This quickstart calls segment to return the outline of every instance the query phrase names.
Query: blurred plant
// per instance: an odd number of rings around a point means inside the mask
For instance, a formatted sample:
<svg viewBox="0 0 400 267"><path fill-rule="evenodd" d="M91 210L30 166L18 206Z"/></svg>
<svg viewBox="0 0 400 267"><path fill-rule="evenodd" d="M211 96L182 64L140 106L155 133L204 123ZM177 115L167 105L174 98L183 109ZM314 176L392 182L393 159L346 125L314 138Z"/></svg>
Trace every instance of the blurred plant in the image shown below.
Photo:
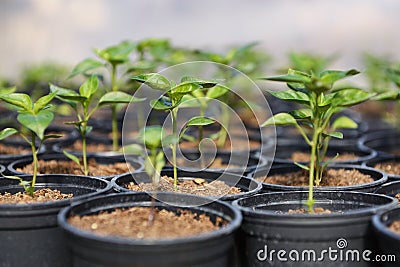
<svg viewBox="0 0 400 267"><path fill-rule="evenodd" d="M345 78L358 74L359 72L355 70L344 71L330 70L323 71L319 73L307 73L295 70L289 69L288 74L281 76L262 78L263 79L272 81L285 82L290 89L281 91L269 91L270 94L282 100L294 102L303 105L304 108L285 113L279 113L268 119L262 126L269 126L273 125L280 126L290 125L296 127L310 148L311 157L309 166L297 163L296 164L309 172L309 195L307 203L309 212L313 212L313 206L314 202L313 193L313 189L314 183L318 186L322 180L325 167L333 160L323 162L329 145L330 137L342 139L344 135L337 129L353 128L357 128L357 123L345 116L341 116L332 121L332 116L336 114L344 109L366 101L374 95L357 88L348 88L334 89L334 83ZM307 135L306 129L311 128L311 135Z"/></svg>
<svg viewBox="0 0 400 267"><path fill-rule="evenodd" d="M336 56L325 56L317 55L312 53L300 52L291 52L288 54L289 64L289 68L304 72L320 73L328 67L336 58Z"/></svg>
<svg viewBox="0 0 400 267"><path fill-rule="evenodd" d="M219 54L211 52L199 50L194 51L194 54L198 56L198 59L212 61L222 65L217 65L219 70L215 75L215 77L220 77L224 79L226 85L230 88L239 83L238 79L243 78L238 71L243 73L250 77L255 77L261 73L265 64L270 60L269 56L263 52L255 49L256 41L242 46L231 49L225 54ZM224 146L227 140L227 131L229 128L231 116L230 117L229 107L234 108L244 107L249 109L249 105L256 106L248 101L245 104L234 92L230 91L219 98L227 105L222 105L221 116L222 114L221 122L224 127L222 127L218 134L218 139L217 146L220 148ZM246 92L246 96L252 96L251 92ZM242 87L241 90L245 90L249 88ZM225 67L227 66L232 68Z"/></svg>
<svg viewBox="0 0 400 267"><path fill-rule="evenodd" d="M0 140L1 140L17 133L30 145L33 159L33 176L31 181L26 181L17 176L5 176L6 178L17 179L29 195L33 196L35 187L38 170L38 154L41 149L43 142L48 139L61 137L63 135L53 134L45 134L45 131L54 118L54 114L49 109L50 103L55 96L55 93L48 94L41 97L34 103L29 95L20 93L13 93L16 88L0 89L0 99L16 109L18 113L17 120L21 126L21 129L9 128L3 129L0 133ZM36 142L38 138L40 140L38 147ZM29 136L25 135L28 131Z"/></svg>
<svg viewBox="0 0 400 267"><path fill-rule="evenodd" d="M91 128L88 124L89 120L98 109L104 106L114 106L119 103L127 104L131 102L137 102L145 100L143 99L136 98L126 93L117 91L108 92L101 96L97 102L94 101L94 96L99 88L97 76L93 75L83 83L77 92L71 89L67 89L56 86L52 84L50 86L51 91L56 94L57 98L65 102L71 106L75 112L78 121L69 122L65 123L75 125L81 134L82 144L83 171L84 175L88 175L89 171L87 162L86 139L87 134L90 132ZM74 155L64 151L64 154L80 166L80 160Z"/></svg>

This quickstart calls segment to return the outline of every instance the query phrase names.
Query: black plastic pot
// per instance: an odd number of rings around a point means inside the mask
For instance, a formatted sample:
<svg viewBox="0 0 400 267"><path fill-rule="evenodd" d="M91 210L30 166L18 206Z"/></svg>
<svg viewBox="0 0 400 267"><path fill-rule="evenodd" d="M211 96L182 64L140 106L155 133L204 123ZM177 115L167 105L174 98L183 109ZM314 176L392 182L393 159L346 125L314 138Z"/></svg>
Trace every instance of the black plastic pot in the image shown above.
<svg viewBox="0 0 400 267"><path fill-rule="evenodd" d="M355 169L364 174L370 175L375 181L371 183L349 186L326 186L314 187L315 190L330 191L346 191L369 192L373 192L380 186L387 182L387 178L386 174L376 169L368 167L356 165L340 165L333 165L326 167L329 169ZM289 164L287 165L273 165L270 169L266 168L261 168L250 174L249 176L255 179L269 175L284 174L288 173L295 172L302 170L300 167L294 164ZM262 192L292 191L299 191L308 190L308 186L290 186L274 184L264 182L262 183L263 187Z"/></svg>
<svg viewBox="0 0 400 267"><path fill-rule="evenodd" d="M338 145L330 145L326 155L333 158L337 153L341 154L346 153L352 153L358 156L357 158L350 160L335 160L330 164L360 164L376 156L376 151L369 149L362 149L358 147L356 143L351 146L351 145L336 146ZM273 160L274 164L292 164L293 162L290 158L293 152L310 152L310 146L298 142L290 141L278 140L278 143L276 147L275 154L274 158L268 160ZM299 163L305 164L308 162L300 162Z"/></svg>
<svg viewBox="0 0 400 267"><path fill-rule="evenodd" d="M385 156L399 154L400 152L400 133L395 130L387 130L385 131L380 131L369 133L360 138L359 142L359 146L363 149L367 148L368 149L372 149L378 152L378 156Z"/></svg>
<svg viewBox="0 0 400 267"><path fill-rule="evenodd" d="M393 197L397 194L400 193L400 181L394 181L392 182L386 183L379 187L379 189L378 187L374 193L379 194L383 194L388 196Z"/></svg>
<svg viewBox="0 0 400 267"><path fill-rule="evenodd" d="M375 215L372 220L374 232L378 241L379 247L379 253L381 258L386 261L381 262L379 266L396 267L400 266L400 249L399 251L400 243L400 234L393 233L388 227L395 221L400 220L400 206L398 208L391 210L379 215Z"/></svg>
<svg viewBox="0 0 400 267"><path fill-rule="evenodd" d="M381 153L381 156L376 157L365 162L364 165L367 166L374 168L375 165L379 163L389 162L391 161L398 162L400 165L400 155L395 156L383 155ZM388 177L389 181L400 181L400 174L392 174L383 170L381 170L379 171L385 172Z"/></svg>
<svg viewBox="0 0 400 267"><path fill-rule="evenodd" d="M149 241L108 236L101 236L81 230L70 225L67 220L72 215L87 215L112 210L116 208L126 208L134 206L150 207L151 199L147 193L122 193L93 198L62 210L58 216L59 225L64 229L68 245L72 252L73 267L116 266L154 266L161 267L178 266L214 267L231 266L234 259L231 254L234 244L234 236L241 223L241 215L239 211L228 204L218 201L212 201L206 198L190 195L167 193L159 193L156 207L177 212L183 209L188 209L199 214L207 214L214 222L218 215L227 221L226 225L215 231L208 233L186 238L154 240ZM209 202L201 206L197 205L205 201Z"/></svg>
<svg viewBox="0 0 400 267"><path fill-rule="evenodd" d="M5 166L1 165L0 166L0 174L4 173L5 169L6 170Z"/></svg>
<svg viewBox="0 0 400 267"><path fill-rule="evenodd" d="M258 154L249 154L245 155L226 152L216 152L215 154L204 152L205 153L195 152L183 152L183 150L181 155L193 162L188 162L188 165L184 166L178 164L178 168L192 172L203 170L219 172L225 171L241 175L246 175L253 171L257 168L260 168L267 165L267 161L266 158ZM218 168L210 168L206 166L214 160L220 157L223 164L237 165L237 167L233 167L224 169ZM200 156L204 157L206 163L205 168L201 168L200 161ZM163 169L172 169L172 165L166 165ZM172 156L168 156L169 159L172 160Z"/></svg>
<svg viewBox="0 0 400 267"><path fill-rule="evenodd" d="M239 249L244 266L294 266L376 266L373 262L329 260L328 250L336 250L335 254L338 258L341 250L345 256L348 250L357 250L361 256L364 250L376 251L374 236L371 231L371 217L375 214L391 209L397 205L397 200L386 196L367 193L351 192L336 192L318 191L314 193L315 207L320 207L331 210L332 214L288 214L287 210L303 208L307 209L304 203L308 196L308 192L285 192L267 193L235 200L232 204L241 210L243 217L241 229L241 237ZM311 253L310 258L306 257L302 258L303 253ZM295 254L297 250L300 256L298 261ZM283 250L278 259L276 253ZM283 257L287 257L287 261L279 260ZM272 249L276 254L271 256Z"/></svg>
<svg viewBox="0 0 400 267"><path fill-rule="evenodd" d="M64 175L39 175L37 179L36 189L45 188L57 189L64 193L73 193L74 197L70 199L57 201L28 204L0 204L0 247L0 266L25 267L37 266L44 267L67 267L71 266L70 255L66 247L62 232L58 226L57 221L57 215L60 209L67 206L76 201L81 201L88 197L106 193L110 191L112 187L110 183L102 179L82 176L81 177ZM0 193L8 192L13 193L23 191L17 180L13 180L2 178L0 180ZM29 180L32 176L23 176L24 179Z"/></svg>
<svg viewBox="0 0 400 267"><path fill-rule="evenodd" d="M201 171L197 172L189 172L181 170L178 170L178 176L180 180L185 180L189 179L202 178L209 182L216 180L222 181L231 186L235 186L241 189L242 193L238 194L230 195L225 195L221 197L217 196L214 198L219 199L226 201L232 201L241 197L253 195L260 192L262 187L260 183L253 179L226 172L225 173L221 172ZM112 184L115 191L120 192L132 192L126 187L130 182L139 183L151 183L151 178L144 172L139 172L139 173L119 175L112 179ZM161 176L167 175L165 176L173 177L173 170L164 170L161 172Z"/></svg>
<svg viewBox="0 0 400 267"><path fill-rule="evenodd" d="M138 172L144 170L144 165L142 161L138 158L133 157L129 157L129 159L125 159L123 155L110 152L109 154L105 153L99 154L100 155L94 154L88 154L88 160L94 158L98 164L108 164L124 162L129 161L130 164L135 168L134 172ZM13 162L7 166L8 171L12 174L16 175L20 175L25 173L18 172L17 169L32 163L32 159L24 159L18 160ZM71 161L63 154L45 154L38 157L38 159L48 160ZM106 176L98 177L103 179L110 180L116 176L112 175L110 176Z"/></svg>

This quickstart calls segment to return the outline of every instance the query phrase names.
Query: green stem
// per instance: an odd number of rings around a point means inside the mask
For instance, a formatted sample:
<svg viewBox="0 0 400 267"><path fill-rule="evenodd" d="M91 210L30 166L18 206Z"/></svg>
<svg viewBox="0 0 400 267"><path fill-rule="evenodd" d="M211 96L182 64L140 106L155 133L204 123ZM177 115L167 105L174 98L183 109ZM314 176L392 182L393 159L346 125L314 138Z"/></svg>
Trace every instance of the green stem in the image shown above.
<svg viewBox="0 0 400 267"><path fill-rule="evenodd" d="M219 137L217 145L218 148L220 148L224 147L225 143L226 143L229 126L230 119L230 115L229 110L227 104L223 104L225 105L222 105L222 126L220 130L218 135Z"/></svg>
<svg viewBox="0 0 400 267"><path fill-rule="evenodd" d="M38 161L36 148L35 143L35 133L33 132L31 132L32 135L31 146L33 158L33 177L31 183L31 188L30 192L28 192L32 197L33 195L35 186L37 177L38 167Z"/></svg>
<svg viewBox="0 0 400 267"><path fill-rule="evenodd" d="M173 166L174 182L174 190L177 190L178 188L178 184L177 165L177 142L174 142L172 145ZM174 109L169 112L171 112L172 128L173 132L173 136L177 136L177 124L176 120L177 114L177 109Z"/></svg>
<svg viewBox="0 0 400 267"><path fill-rule="evenodd" d="M119 144L118 143L118 127L117 112L117 108L116 104L112 105L111 104L112 114L112 137L113 149L114 151L118 151ZM116 66L114 65L112 65L111 78L111 90L114 91L118 91L118 87L116 81Z"/></svg>
<svg viewBox="0 0 400 267"><path fill-rule="evenodd" d="M84 169L84 175L89 175L89 171L87 161L87 154L86 137L86 124L85 126L84 133L82 135L82 154Z"/></svg>

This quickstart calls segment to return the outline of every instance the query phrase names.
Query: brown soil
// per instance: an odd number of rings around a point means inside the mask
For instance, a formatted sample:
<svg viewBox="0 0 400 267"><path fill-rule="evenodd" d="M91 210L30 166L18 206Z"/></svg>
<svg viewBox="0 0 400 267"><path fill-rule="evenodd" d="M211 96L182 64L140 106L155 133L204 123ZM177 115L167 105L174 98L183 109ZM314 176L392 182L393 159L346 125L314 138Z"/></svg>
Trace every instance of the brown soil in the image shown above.
<svg viewBox="0 0 400 267"><path fill-rule="evenodd" d="M99 143L93 144L90 143L86 145L87 151L88 152L93 152L91 153L98 152L104 152L113 151L112 145L103 144ZM82 151L82 144L81 140L77 140L74 144L65 148L68 151Z"/></svg>
<svg viewBox="0 0 400 267"><path fill-rule="evenodd" d="M398 234L400 234L400 220L396 221L394 221L389 227L390 230Z"/></svg>
<svg viewBox="0 0 400 267"><path fill-rule="evenodd" d="M387 173L396 175L400 175L400 162L392 161L387 161L389 162L384 162L376 164L374 167L375 168L383 171Z"/></svg>
<svg viewBox="0 0 400 267"><path fill-rule="evenodd" d="M311 157L309 153L301 152L294 152L289 159L296 162L309 162ZM344 161L353 160L358 158L360 157L352 153L342 153L334 160L337 161ZM326 157L325 160L328 160L332 158L333 157Z"/></svg>
<svg viewBox="0 0 400 267"><path fill-rule="evenodd" d="M395 195L395 197L399 202L399 206L400 204L400 193L399 193Z"/></svg>
<svg viewBox="0 0 400 267"><path fill-rule="evenodd" d="M12 155L23 154L27 154L31 153L31 151L30 149L26 149L23 147L17 146L13 146L0 143L0 155Z"/></svg>
<svg viewBox="0 0 400 267"><path fill-rule="evenodd" d="M232 143L228 138L225 143L224 147L221 148L221 150L227 150L231 151L238 150L242 150L246 149L246 150L259 148L261 145L260 141L242 139L240 138L234 138ZM198 149L198 147L197 142L193 142L185 141L179 144L180 148L183 149L188 149L192 150L194 149ZM218 140L213 140L215 144L216 147ZM213 149L213 146L211 144L210 149ZM204 147L207 148L207 146Z"/></svg>
<svg viewBox="0 0 400 267"><path fill-rule="evenodd" d="M228 195L241 193L241 189L237 187L231 187L222 181L213 181L209 183L201 178L197 178L178 182L178 187L177 191L175 191L173 183L174 181L172 177L163 176L160 180L158 191L167 192L175 192L185 193L204 196L218 196L228 194ZM128 189L136 191L153 191L154 189L153 184L149 183L141 183L138 185L132 182L127 185Z"/></svg>
<svg viewBox="0 0 400 267"><path fill-rule="evenodd" d="M83 172L80 166L75 163L71 161L43 160L39 160L38 165L38 174L68 174L83 175ZM130 171L127 164L130 163L120 162L112 164L103 164L97 163L95 159L88 159L89 171L89 176L107 176L125 173ZM21 168L17 168L17 172L28 173L33 174L33 165L29 164ZM130 166L131 170L134 167Z"/></svg>
<svg viewBox="0 0 400 267"><path fill-rule="evenodd" d="M314 208L314 213L317 214L331 214L332 212L330 210L319 207L315 207L317 208ZM304 214L308 213L308 210L304 209L305 208L302 208L294 210L291 209L286 213L290 214Z"/></svg>
<svg viewBox="0 0 400 267"><path fill-rule="evenodd" d="M222 158L215 158L215 159L210 165L206 166L206 167L210 169L227 169L228 167L231 169L236 168L240 168L245 166L241 166L230 163L229 165L225 163L224 164ZM191 167L194 168L204 168L205 166L199 166L199 162L192 162L194 163L187 162L183 159L182 158L178 158L177 161L177 166ZM173 166L169 163L168 164L169 166Z"/></svg>
<svg viewBox="0 0 400 267"><path fill-rule="evenodd" d="M217 222L215 225L209 217L203 214L199 215L188 210L182 210L177 214L171 211L155 209L153 224L149 225L149 217L151 212L151 208L137 207L133 207L128 209L116 209L111 212L103 212L99 214L83 216L74 216L68 219L68 222L75 227L103 236L115 236L136 239L146 239L150 240L179 238L197 235L216 230L225 224L221 218L217 218Z"/></svg>
<svg viewBox="0 0 400 267"><path fill-rule="evenodd" d="M369 183L375 180L369 175L364 174L355 169L351 170L339 169L327 169L319 186L347 186L363 184ZM257 178L257 180L265 183L289 186L308 186L308 173L305 171L299 171L295 172L286 173L281 175L275 175L264 177Z"/></svg>
<svg viewBox="0 0 400 267"><path fill-rule="evenodd" d="M40 189L35 191L33 197L29 195L24 192L19 192L15 194L8 193L0 194L0 204L26 204L31 203L51 201L60 200L71 198L73 197L73 194L64 194L57 190L53 190L48 188L43 188L45 189Z"/></svg>

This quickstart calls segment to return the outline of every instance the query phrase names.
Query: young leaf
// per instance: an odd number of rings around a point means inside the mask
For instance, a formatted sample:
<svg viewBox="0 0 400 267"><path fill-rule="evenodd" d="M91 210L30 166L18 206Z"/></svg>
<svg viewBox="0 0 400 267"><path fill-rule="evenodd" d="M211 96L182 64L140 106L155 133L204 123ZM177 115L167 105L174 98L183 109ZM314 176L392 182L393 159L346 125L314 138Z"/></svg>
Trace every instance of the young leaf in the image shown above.
<svg viewBox="0 0 400 267"><path fill-rule="evenodd" d="M164 133L163 128L160 126L148 126L144 128L139 132L139 137L142 141L146 148L150 149L154 149L159 148L162 146L162 140Z"/></svg>
<svg viewBox="0 0 400 267"><path fill-rule="evenodd" d="M18 131L16 129L12 128L6 128L1 131L0 132L0 140L2 140L14 134L18 133Z"/></svg>
<svg viewBox="0 0 400 267"><path fill-rule="evenodd" d="M170 98L166 97L162 96L164 97L158 98L160 99L155 99L150 101L150 105L153 109L160 110L168 110L172 109L177 105L173 106Z"/></svg>
<svg viewBox="0 0 400 267"><path fill-rule="evenodd" d="M166 164L165 160L165 156L163 152L161 151L157 153L155 160L155 166L156 164L155 168L156 172L160 173L165 165Z"/></svg>
<svg viewBox="0 0 400 267"><path fill-rule="evenodd" d="M194 126L204 126L209 125L215 122L215 120L213 119L199 116L191 118L187 123L186 121L186 125L187 127Z"/></svg>
<svg viewBox="0 0 400 267"><path fill-rule="evenodd" d="M170 89L172 87L170 81L165 77L157 73L151 73L149 74L145 74L129 77L132 79L139 82L147 84L149 86L154 89L159 90L166 91Z"/></svg>
<svg viewBox="0 0 400 267"><path fill-rule="evenodd" d="M129 154L135 155L143 157L145 156L144 148L141 145L137 144L130 144L123 147L122 147L120 151L124 153Z"/></svg>
<svg viewBox="0 0 400 267"><path fill-rule="evenodd" d="M346 129L344 128L351 129L355 129L358 127L357 123L353 121L353 120L348 117L344 116L339 116L341 117L336 118L334 122L332 124L332 129Z"/></svg>
<svg viewBox="0 0 400 267"><path fill-rule="evenodd" d="M353 70L345 71L329 70L321 72L320 74L320 78L321 82L327 85L330 85L337 81L345 78L351 76L361 73L359 71L352 69Z"/></svg>
<svg viewBox="0 0 400 267"><path fill-rule="evenodd" d="M129 41L122 41L120 44L103 49L94 49L95 53L100 57L109 62L112 64L116 64L124 62L129 60L129 55L135 48L135 44Z"/></svg>
<svg viewBox="0 0 400 267"><path fill-rule="evenodd" d="M47 134L45 135L44 136L43 141L49 139L59 138L63 137L63 134Z"/></svg>
<svg viewBox="0 0 400 267"><path fill-rule="evenodd" d="M390 89L389 90L383 93L381 93L371 98L371 100L375 100L379 101L384 100L395 100L399 99L400 95L398 90L394 90Z"/></svg>
<svg viewBox="0 0 400 267"><path fill-rule="evenodd" d="M352 106L363 102L366 101L370 98L376 94L374 93L369 93L365 91L360 89L353 88L351 89L350 89L343 90L336 92L332 100L332 105L335 106L343 107Z"/></svg>
<svg viewBox="0 0 400 267"><path fill-rule="evenodd" d="M84 74L84 76L87 72L87 71L95 69L103 66L105 65L101 62L91 58L87 58L82 61L75 66L68 78L71 78L79 74Z"/></svg>
<svg viewBox="0 0 400 267"><path fill-rule="evenodd" d="M179 142L179 137L175 135L174 135L170 134L172 135L168 135L162 139L162 145L165 146L169 147L175 144L178 144Z"/></svg>
<svg viewBox="0 0 400 267"><path fill-rule="evenodd" d="M270 118L261 125L261 127L270 126L274 125L277 126L293 125L297 125L297 121L296 120L292 115L285 113L279 113Z"/></svg>
<svg viewBox="0 0 400 267"><path fill-rule="evenodd" d="M188 94L202 87L198 84L190 82L185 82L187 83L182 83L170 89L167 93L172 97L174 97L174 95L181 95L181 97L186 94Z"/></svg>
<svg viewBox="0 0 400 267"><path fill-rule="evenodd" d="M92 97L95 92L97 91L98 87L98 80L97 76L93 75L89 78L89 79L84 82L79 89L80 95L87 98L87 99Z"/></svg>
<svg viewBox="0 0 400 267"><path fill-rule="evenodd" d="M280 91L274 91L268 90L269 93L278 98L283 100L288 101L294 102L306 105L309 105L310 99L308 95L302 92L297 91L290 89L286 90Z"/></svg>
<svg viewBox="0 0 400 267"><path fill-rule="evenodd" d="M294 164L303 169L309 171L309 167L303 164L296 162L294 162Z"/></svg>
<svg viewBox="0 0 400 267"><path fill-rule="evenodd" d="M109 92L102 96L99 101L99 106L114 104L120 103L124 103L128 104L132 102L138 102L143 101L146 99L144 98L138 98L128 94L124 92L116 91L112 91L114 92Z"/></svg>
<svg viewBox="0 0 400 267"><path fill-rule="evenodd" d="M53 92L40 98L36 101L33 107L34 114L45 108L53 99L56 95L56 92Z"/></svg>
<svg viewBox="0 0 400 267"><path fill-rule="evenodd" d="M76 92L72 90L59 87L55 85L51 84L50 85L50 91L56 93L56 97L61 100L67 103L73 107L74 108L76 108L76 103L74 102L84 103L87 99L86 97L82 96L81 96Z"/></svg>
<svg viewBox="0 0 400 267"><path fill-rule="evenodd" d="M332 132L330 133L323 133L323 136L326 137L331 137L339 139L343 139L343 133L339 132Z"/></svg>
<svg viewBox="0 0 400 267"><path fill-rule="evenodd" d="M292 73L285 75L278 76L272 77L261 78L259 79L266 80L275 81L291 83L308 83L312 81L310 75L300 72L295 72L297 73Z"/></svg>
<svg viewBox="0 0 400 267"><path fill-rule="evenodd" d="M307 119L311 118L312 114L312 111L309 109L300 109L298 110L294 110L289 112L289 114L293 116L296 119Z"/></svg>
<svg viewBox="0 0 400 267"><path fill-rule="evenodd" d="M226 94L229 90L229 88L225 86L221 85L215 85L215 86L209 89L206 94L206 97L210 98L215 99L222 96L222 95Z"/></svg>
<svg viewBox="0 0 400 267"><path fill-rule="evenodd" d="M52 121L54 117L54 114L50 111L46 110L42 110L35 114L25 113L21 113L17 116L17 120L24 126L32 131L42 140L44 139L44 133L45 129L49 126Z"/></svg>
<svg viewBox="0 0 400 267"><path fill-rule="evenodd" d="M32 103L31 99L27 94L17 93L11 93L13 94L5 95L0 95L0 99L10 104L23 109L24 110L28 112L31 112L32 110Z"/></svg>
<svg viewBox="0 0 400 267"><path fill-rule="evenodd" d="M64 150L63 149L63 154L74 162L79 166L81 166L81 165L80 161L78 157Z"/></svg>
<svg viewBox="0 0 400 267"><path fill-rule="evenodd" d="M16 86L12 86L14 87L2 88L0 86L0 95L8 95L15 92L16 90Z"/></svg>

